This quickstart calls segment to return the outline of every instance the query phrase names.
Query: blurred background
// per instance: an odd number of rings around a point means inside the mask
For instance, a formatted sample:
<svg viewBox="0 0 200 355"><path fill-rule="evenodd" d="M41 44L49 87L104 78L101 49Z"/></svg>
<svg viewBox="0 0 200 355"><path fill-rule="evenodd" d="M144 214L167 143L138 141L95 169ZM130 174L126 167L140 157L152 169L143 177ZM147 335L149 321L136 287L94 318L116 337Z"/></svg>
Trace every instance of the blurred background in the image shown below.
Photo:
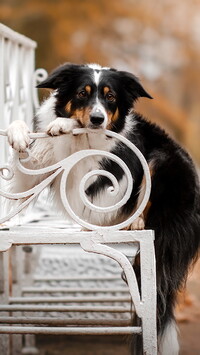
<svg viewBox="0 0 200 355"><path fill-rule="evenodd" d="M128 0L119 1L111 0L0 0L0 22L29 37L37 42L36 67L42 67L50 71L57 66L67 61L78 63L96 62L102 65L109 66L132 72L140 78L147 91L153 96L154 100L142 99L135 108L150 120L159 124L164 128L189 151L196 163L200 165L200 59L200 0L194 0L164 0L160 1ZM189 281L189 296L181 298L181 305L177 311L177 317L180 323L182 338L182 354L200 354L199 336L200 332L199 310L200 290L199 274L200 268L198 264Z"/></svg>
<svg viewBox="0 0 200 355"><path fill-rule="evenodd" d="M181 1L167 0L160 2L156 0L145 1L141 0L126 0L120 1L108 0L0 0L0 21L15 30L37 41L38 45L36 60L36 67L43 67L49 71L66 61L78 63L96 62L100 64L130 71L139 76L146 88L154 98L153 102L143 99L136 108L153 121L157 122L173 135L189 150L196 162L200 165L200 102L199 98L200 88L200 62L199 58L200 50L200 0Z"/></svg>

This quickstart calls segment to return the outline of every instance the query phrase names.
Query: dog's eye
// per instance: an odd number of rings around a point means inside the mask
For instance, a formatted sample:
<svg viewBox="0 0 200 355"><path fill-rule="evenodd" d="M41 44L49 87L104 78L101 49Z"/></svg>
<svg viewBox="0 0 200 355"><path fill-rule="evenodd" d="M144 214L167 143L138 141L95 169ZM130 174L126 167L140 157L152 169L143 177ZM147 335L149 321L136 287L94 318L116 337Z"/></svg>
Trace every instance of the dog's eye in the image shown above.
<svg viewBox="0 0 200 355"><path fill-rule="evenodd" d="M115 102L116 101L116 97L112 92L108 92L106 96L107 101L111 102Z"/></svg>
<svg viewBox="0 0 200 355"><path fill-rule="evenodd" d="M80 90L82 91L78 92L77 96L80 98L82 98L82 99L87 97L87 93L86 90Z"/></svg>

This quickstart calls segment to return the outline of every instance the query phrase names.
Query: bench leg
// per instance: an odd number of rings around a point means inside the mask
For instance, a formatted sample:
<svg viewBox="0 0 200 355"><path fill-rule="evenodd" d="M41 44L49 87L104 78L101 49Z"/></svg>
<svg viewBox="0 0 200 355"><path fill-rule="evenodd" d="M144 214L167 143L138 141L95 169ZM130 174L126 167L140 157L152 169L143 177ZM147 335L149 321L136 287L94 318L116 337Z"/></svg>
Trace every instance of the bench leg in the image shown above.
<svg viewBox="0 0 200 355"><path fill-rule="evenodd" d="M140 241L140 253L141 275L141 296L143 305L142 328L143 343L144 355L153 355L157 354L157 336L156 305L157 301L156 284L156 272L155 259L154 244L152 240L146 240Z"/></svg>
<svg viewBox="0 0 200 355"><path fill-rule="evenodd" d="M6 252L2 253L1 251L0 256L0 304L8 304L9 290L9 252ZM2 334L0 336L0 354L9 355L10 353L10 336L5 334L6 335ZM2 316L8 316L8 312L4 312L3 311Z"/></svg>

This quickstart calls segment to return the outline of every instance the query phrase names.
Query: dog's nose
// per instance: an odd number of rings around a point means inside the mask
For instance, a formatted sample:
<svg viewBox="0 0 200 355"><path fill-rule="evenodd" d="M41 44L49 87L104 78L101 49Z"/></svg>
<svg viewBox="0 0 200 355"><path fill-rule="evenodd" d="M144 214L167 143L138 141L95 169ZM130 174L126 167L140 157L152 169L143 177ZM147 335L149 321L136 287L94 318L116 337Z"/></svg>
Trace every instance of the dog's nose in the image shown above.
<svg viewBox="0 0 200 355"><path fill-rule="evenodd" d="M90 117L90 121L93 125L98 126L102 124L104 120L104 115L100 112L97 112L93 113Z"/></svg>

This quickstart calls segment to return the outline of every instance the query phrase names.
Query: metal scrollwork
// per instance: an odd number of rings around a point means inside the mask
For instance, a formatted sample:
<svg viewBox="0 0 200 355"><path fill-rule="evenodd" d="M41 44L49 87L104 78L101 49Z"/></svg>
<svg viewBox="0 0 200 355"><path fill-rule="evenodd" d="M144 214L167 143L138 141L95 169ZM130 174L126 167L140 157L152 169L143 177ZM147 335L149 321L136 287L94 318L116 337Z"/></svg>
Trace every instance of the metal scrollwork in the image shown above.
<svg viewBox="0 0 200 355"><path fill-rule="evenodd" d="M40 69L35 70L33 77L33 86L34 88L40 83L47 78L48 74L46 70L42 68L38 68ZM40 107L40 103L39 102L37 89L34 89L33 92L33 100L34 106L36 110Z"/></svg>
<svg viewBox="0 0 200 355"><path fill-rule="evenodd" d="M4 179L5 180L10 180L12 179L14 175L14 171L13 170L10 166L6 164L7 165L0 166L0 177Z"/></svg>
<svg viewBox="0 0 200 355"><path fill-rule="evenodd" d="M111 173L107 171L99 169L88 172L82 179L80 183L79 190L80 197L84 205L91 210L100 213L114 212L123 206L128 200L131 194L133 186L133 181L131 173L127 165L117 156L110 152L94 149L82 150L74 153L68 157L62 160L57 163L47 167L35 170L26 168L23 164L31 158L27 149L27 158L20 159L18 153L15 152L16 167L19 171L28 176L48 174L38 185L24 192L18 193L12 193L6 192L0 189L0 194L6 198L9 199L21 200L21 203L16 207L5 217L0 219L0 223L2 223L14 216L25 207L46 187L61 173L60 190L60 196L65 209L75 222L90 230L118 230L131 224L143 211L148 201L151 187L151 182L149 170L146 160L136 146L123 136L111 131L105 130L105 135L117 139L130 148L140 161L143 168L146 183L146 187L142 201L136 211L128 218L124 221L118 224L109 226L101 226L89 223L78 216L76 214L72 209L68 200L66 189L68 176L72 168L83 159L98 155L110 159L119 165L123 170L127 180L127 185L126 190L122 198L114 205L103 207L97 206L90 202L85 192L88 179L95 176L105 176L110 180L112 185L107 189L107 193L116 196L119 192L119 184L115 176ZM5 165L0 167L0 177L6 180L14 179L12 167ZM35 139L48 137L43 133L31 133L30 137ZM76 129L72 132L76 135L88 133L87 129ZM5 135L5 131L0 131L0 134Z"/></svg>

